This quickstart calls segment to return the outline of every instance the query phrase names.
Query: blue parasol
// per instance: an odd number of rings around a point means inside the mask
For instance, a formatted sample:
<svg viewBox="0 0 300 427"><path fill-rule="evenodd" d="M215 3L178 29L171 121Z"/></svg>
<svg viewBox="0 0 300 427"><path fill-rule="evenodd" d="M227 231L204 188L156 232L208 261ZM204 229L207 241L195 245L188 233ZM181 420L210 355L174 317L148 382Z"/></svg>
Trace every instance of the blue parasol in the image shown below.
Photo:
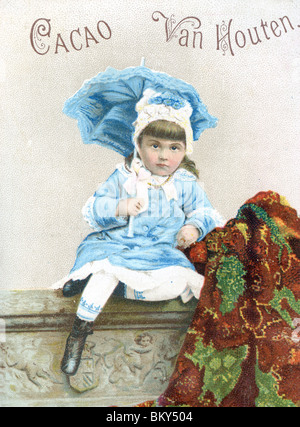
<svg viewBox="0 0 300 427"><path fill-rule="evenodd" d="M126 157L133 152L134 148L133 136L134 130L133 124L137 118L136 105L142 97L145 89L151 89L157 92L168 92L186 99L194 110L190 120L194 138L196 142L205 129L215 127L217 123L217 119L209 114L206 107L202 102L194 87L180 79L172 77L165 73L157 72L142 65L137 67L130 67L120 71L110 67L93 78L85 82L79 91L66 101L63 111L68 116L77 120L83 142L87 144L96 144L113 150Z"/></svg>

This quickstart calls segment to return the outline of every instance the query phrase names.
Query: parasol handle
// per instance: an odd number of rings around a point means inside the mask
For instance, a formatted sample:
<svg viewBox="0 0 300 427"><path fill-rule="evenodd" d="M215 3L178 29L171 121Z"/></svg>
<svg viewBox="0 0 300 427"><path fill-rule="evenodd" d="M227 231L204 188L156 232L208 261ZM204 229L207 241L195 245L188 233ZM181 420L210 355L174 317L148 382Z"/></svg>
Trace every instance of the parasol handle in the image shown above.
<svg viewBox="0 0 300 427"><path fill-rule="evenodd" d="M135 236L133 234L133 226L134 216L130 216L129 221L129 225L127 237L133 238L131 237ZM144 67L145 65L145 57L142 57L141 62L141 64L140 65ZM135 158L136 156L136 150L134 156Z"/></svg>
<svg viewBox="0 0 300 427"><path fill-rule="evenodd" d="M133 226L134 216L130 216L129 221L129 225L127 237L133 237Z"/></svg>

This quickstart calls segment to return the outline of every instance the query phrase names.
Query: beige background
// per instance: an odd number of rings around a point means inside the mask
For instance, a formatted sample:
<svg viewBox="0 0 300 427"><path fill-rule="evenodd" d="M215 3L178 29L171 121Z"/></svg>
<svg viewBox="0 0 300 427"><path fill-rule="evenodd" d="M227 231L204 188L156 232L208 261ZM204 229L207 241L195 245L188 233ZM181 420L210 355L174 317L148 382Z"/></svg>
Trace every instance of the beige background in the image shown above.
<svg viewBox="0 0 300 427"><path fill-rule="evenodd" d="M122 159L118 154L99 147L82 144L76 122L62 114L64 101L80 88L83 82L109 66L121 69L139 64L144 55L149 67L186 80L197 88L210 113L219 118L218 128L204 132L192 155L201 170L201 180L212 203L228 219L234 216L242 203L260 191L271 189L284 195L298 211L300 207L299 184L299 111L300 27L299 1L286 0L254 0L247 2L236 0L168 0L164 1L116 0L0 0L0 150L1 154L0 272L1 288L19 289L49 286L67 274L73 263L77 246L89 231L81 216L81 208L100 182L106 179ZM203 49L180 46L178 37L167 43L163 19L156 23L152 19L152 12L159 10L169 17L173 14L177 22L188 16L198 17L202 21ZM249 41L244 49L235 47L235 57L216 50L216 25L233 18L232 31L242 30L247 36L247 29L257 26L263 42L254 47ZM112 34L111 40L101 40L78 52L71 49L67 54L62 47L55 55L56 34L60 33L67 43L70 31L87 26L95 34L98 20L105 20L110 26ZM31 47L29 39L31 27L37 18L51 18L50 52L43 56L37 55ZM262 19L269 23L287 15L296 29L283 32L280 38L270 34L270 40L266 39L260 26Z"/></svg>

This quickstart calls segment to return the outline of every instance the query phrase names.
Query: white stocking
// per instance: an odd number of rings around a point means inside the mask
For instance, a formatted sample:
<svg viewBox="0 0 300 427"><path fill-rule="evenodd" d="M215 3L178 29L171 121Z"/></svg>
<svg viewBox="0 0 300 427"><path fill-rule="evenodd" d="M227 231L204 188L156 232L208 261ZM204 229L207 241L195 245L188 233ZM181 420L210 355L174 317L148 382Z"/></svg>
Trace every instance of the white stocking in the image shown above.
<svg viewBox="0 0 300 427"><path fill-rule="evenodd" d="M112 294L120 281L112 274L101 271L93 274L88 283L81 297L77 312L77 315L80 319L91 322L94 322L99 314L100 314L109 298Z"/></svg>

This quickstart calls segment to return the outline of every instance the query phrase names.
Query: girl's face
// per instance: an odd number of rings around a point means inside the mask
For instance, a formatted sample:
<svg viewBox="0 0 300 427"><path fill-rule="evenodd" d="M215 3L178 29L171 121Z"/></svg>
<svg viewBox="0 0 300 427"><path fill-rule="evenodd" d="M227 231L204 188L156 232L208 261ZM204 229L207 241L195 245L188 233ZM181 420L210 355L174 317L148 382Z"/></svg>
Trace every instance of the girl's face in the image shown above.
<svg viewBox="0 0 300 427"><path fill-rule="evenodd" d="M141 143L139 147L139 154L145 166L152 174L160 176L166 176L170 175L176 171L180 165L185 155L186 147L184 141L176 140L176 141L158 138L152 136L144 135Z"/></svg>

